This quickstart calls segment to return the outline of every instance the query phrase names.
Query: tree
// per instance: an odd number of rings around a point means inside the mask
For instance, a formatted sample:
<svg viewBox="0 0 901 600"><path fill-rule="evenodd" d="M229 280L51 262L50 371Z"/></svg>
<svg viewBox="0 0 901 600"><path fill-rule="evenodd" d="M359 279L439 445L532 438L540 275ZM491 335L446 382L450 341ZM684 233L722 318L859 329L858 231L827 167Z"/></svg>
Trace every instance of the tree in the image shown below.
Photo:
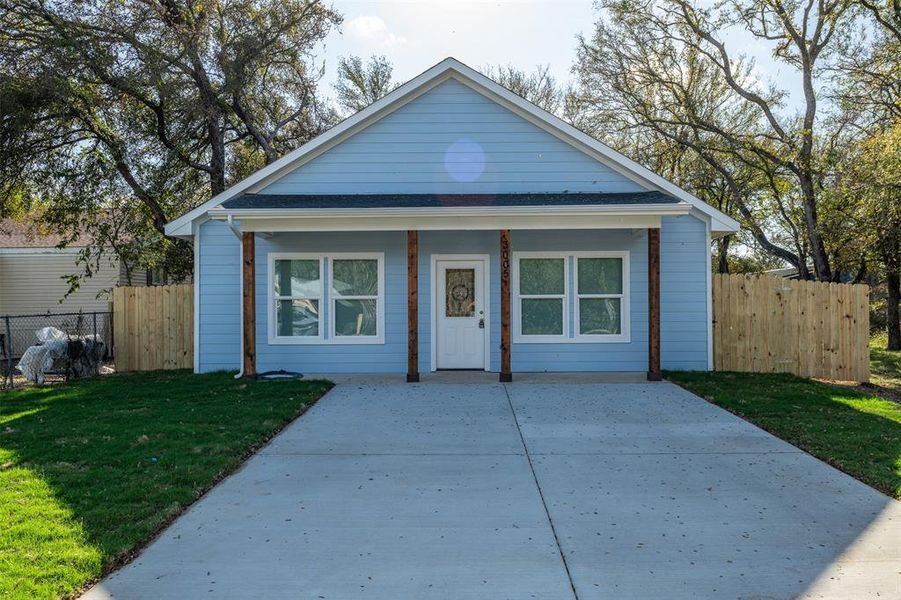
<svg viewBox="0 0 901 600"><path fill-rule="evenodd" d="M335 86L338 104L346 111L353 113L363 109L387 94L400 85L392 82L393 66L385 56L377 56L373 55L365 66L360 56L340 57L338 67L338 78Z"/></svg>
<svg viewBox="0 0 901 600"><path fill-rule="evenodd" d="M819 77L839 60L837 41L852 30L854 22L851 0L784 2L780 0L738 0L701 9L689 0L603 0L599 5L605 12L590 40L580 40L578 71L583 106L600 105L599 116L612 111L631 129L649 131L693 152L721 175L731 189L736 209L760 245L768 252L796 266L806 277L808 257L812 262L817 279L834 280L840 273L831 266L840 247L830 247L822 230L820 198L828 166L823 163L836 139L835 132L825 129L818 102ZM801 83L800 111L792 112L786 109L787 90L761 83L754 73L754 62L732 53L724 39L738 27L772 48L773 57L796 73ZM607 125L599 120L593 128L602 131ZM742 182L735 178L742 171Z"/></svg>
<svg viewBox="0 0 901 600"><path fill-rule="evenodd" d="M901 350L901 319L899 313L901 302L901 118L884 130L876 132L850 147L844 159L842 175L839 186L846 208L856 225L855 230L862 237L861 242L873 256L873 262L881 267L887 288L886 318L889 350Z"/></svg>
<svg viewBox="0 0 901 600"><path fill-rule="evenodd" d="M150 261L177 259L182 270L190 270L190 248L161 236L166 221L225 189L227 185L319 133L335 119L316 97L316 83L321 73L313 66L313 49L341 18L318 0L237 0L221 3L198 3L185 0L96 0L70 3L39 0L0 0L0 199L4 205L15 201L40 209L44 222L66 233L88 227L98 244L145 257Z"/></svg>
<svg viewBox="0 0 901 600"><path fill-rule="evenodd" d="M540 65L531 74L512 65L503 65L489 66L484 69L484 74L509 90L550 113L558 114L563 109L565 94L549 71L549 65Z"/></svg>

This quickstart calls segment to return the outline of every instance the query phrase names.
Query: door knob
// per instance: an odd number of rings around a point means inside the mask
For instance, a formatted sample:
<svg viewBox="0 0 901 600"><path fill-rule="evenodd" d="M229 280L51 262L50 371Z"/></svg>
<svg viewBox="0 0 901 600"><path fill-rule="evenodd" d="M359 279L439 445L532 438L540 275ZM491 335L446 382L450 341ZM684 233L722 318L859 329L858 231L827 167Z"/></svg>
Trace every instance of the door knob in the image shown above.
<svg viewBox="0 0 901 600"><path fill-rule="evenodd" d="M485 323L484 318L480 318L479 323L479 325L478 325L480 329L484 329L485 325Z"/></svg>

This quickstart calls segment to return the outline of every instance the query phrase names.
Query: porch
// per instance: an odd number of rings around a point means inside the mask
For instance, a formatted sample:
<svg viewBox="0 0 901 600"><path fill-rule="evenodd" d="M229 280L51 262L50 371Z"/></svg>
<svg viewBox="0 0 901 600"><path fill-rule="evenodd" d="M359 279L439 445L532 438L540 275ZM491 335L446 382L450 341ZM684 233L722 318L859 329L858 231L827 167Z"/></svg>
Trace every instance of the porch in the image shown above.
<svg viewBox="0 0 901 600"><path fill-rule="evenodd" d="M402 373L410 383L451 369L496 373L500 381L512 381L514 372L646 373L648 380L661 379L660 227L616 227L565 229L470 230L418 229L399 231L259 231L251 220L232 219L230 225L241 238L242 322L242 375L250 378L261 372L284 370L311 373ZM585 279L593 274L611 280L606 289L594 289ZM300 282L298 274L306 269L310 274ZM355 268L365 274L350 275ZM535 289L535 279L545 282Z"/></svg>

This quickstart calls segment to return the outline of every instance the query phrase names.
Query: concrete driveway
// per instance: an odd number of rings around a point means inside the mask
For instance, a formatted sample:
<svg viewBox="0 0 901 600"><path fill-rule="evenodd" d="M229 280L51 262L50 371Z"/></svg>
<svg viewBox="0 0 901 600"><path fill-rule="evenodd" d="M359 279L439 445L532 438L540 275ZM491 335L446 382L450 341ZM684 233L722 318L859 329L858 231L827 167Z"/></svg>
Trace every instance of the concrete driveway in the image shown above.
<svg viewBox="0 0 901 600"><path fill-rule="evenodd" d="M438 599L774 598L901 599L901 505L812 457L671 384L361 384L342 383L170 527L132 563L91 589L86 598L169 598Z"/></svg>

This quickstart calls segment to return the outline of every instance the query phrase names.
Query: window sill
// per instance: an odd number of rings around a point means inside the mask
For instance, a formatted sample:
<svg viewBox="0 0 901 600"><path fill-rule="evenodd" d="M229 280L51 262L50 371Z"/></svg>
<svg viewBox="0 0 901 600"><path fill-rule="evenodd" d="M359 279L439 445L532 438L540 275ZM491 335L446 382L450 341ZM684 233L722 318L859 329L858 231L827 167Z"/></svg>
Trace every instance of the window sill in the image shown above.
<svg viewBox="0 0 901 600"><path fill-rule="evenodd" d="M517 344L542 344L565 343L573 341L573 339L564 335L515 335L513 338L512 343Z"/></svg>
<svg viewBox="0 0 901 600"><path fill-rule="evenodd" d="M343 345L384 345L385 341L383 337L351 337L331 338L327 339L323 338L299 338L277 337L268 337L268 345L311 345L320 346Z"/></svg>
<svg viewBox="0 0 901 600"><path fill-rule="evenodd" d="M581 335L576 337L554 336L517 336L513 338L512 343L515 344L590 344L631 343L631 337L626 335L595 336Z"/></svg>
<svg viewBox="0 0 901 600"><path fill-rule="evenodd" d="M630 335L620 334L614 335L577 335L572 341L576 343L592 343L596 344L613 343L630 343L631 339Z"/></svg>

